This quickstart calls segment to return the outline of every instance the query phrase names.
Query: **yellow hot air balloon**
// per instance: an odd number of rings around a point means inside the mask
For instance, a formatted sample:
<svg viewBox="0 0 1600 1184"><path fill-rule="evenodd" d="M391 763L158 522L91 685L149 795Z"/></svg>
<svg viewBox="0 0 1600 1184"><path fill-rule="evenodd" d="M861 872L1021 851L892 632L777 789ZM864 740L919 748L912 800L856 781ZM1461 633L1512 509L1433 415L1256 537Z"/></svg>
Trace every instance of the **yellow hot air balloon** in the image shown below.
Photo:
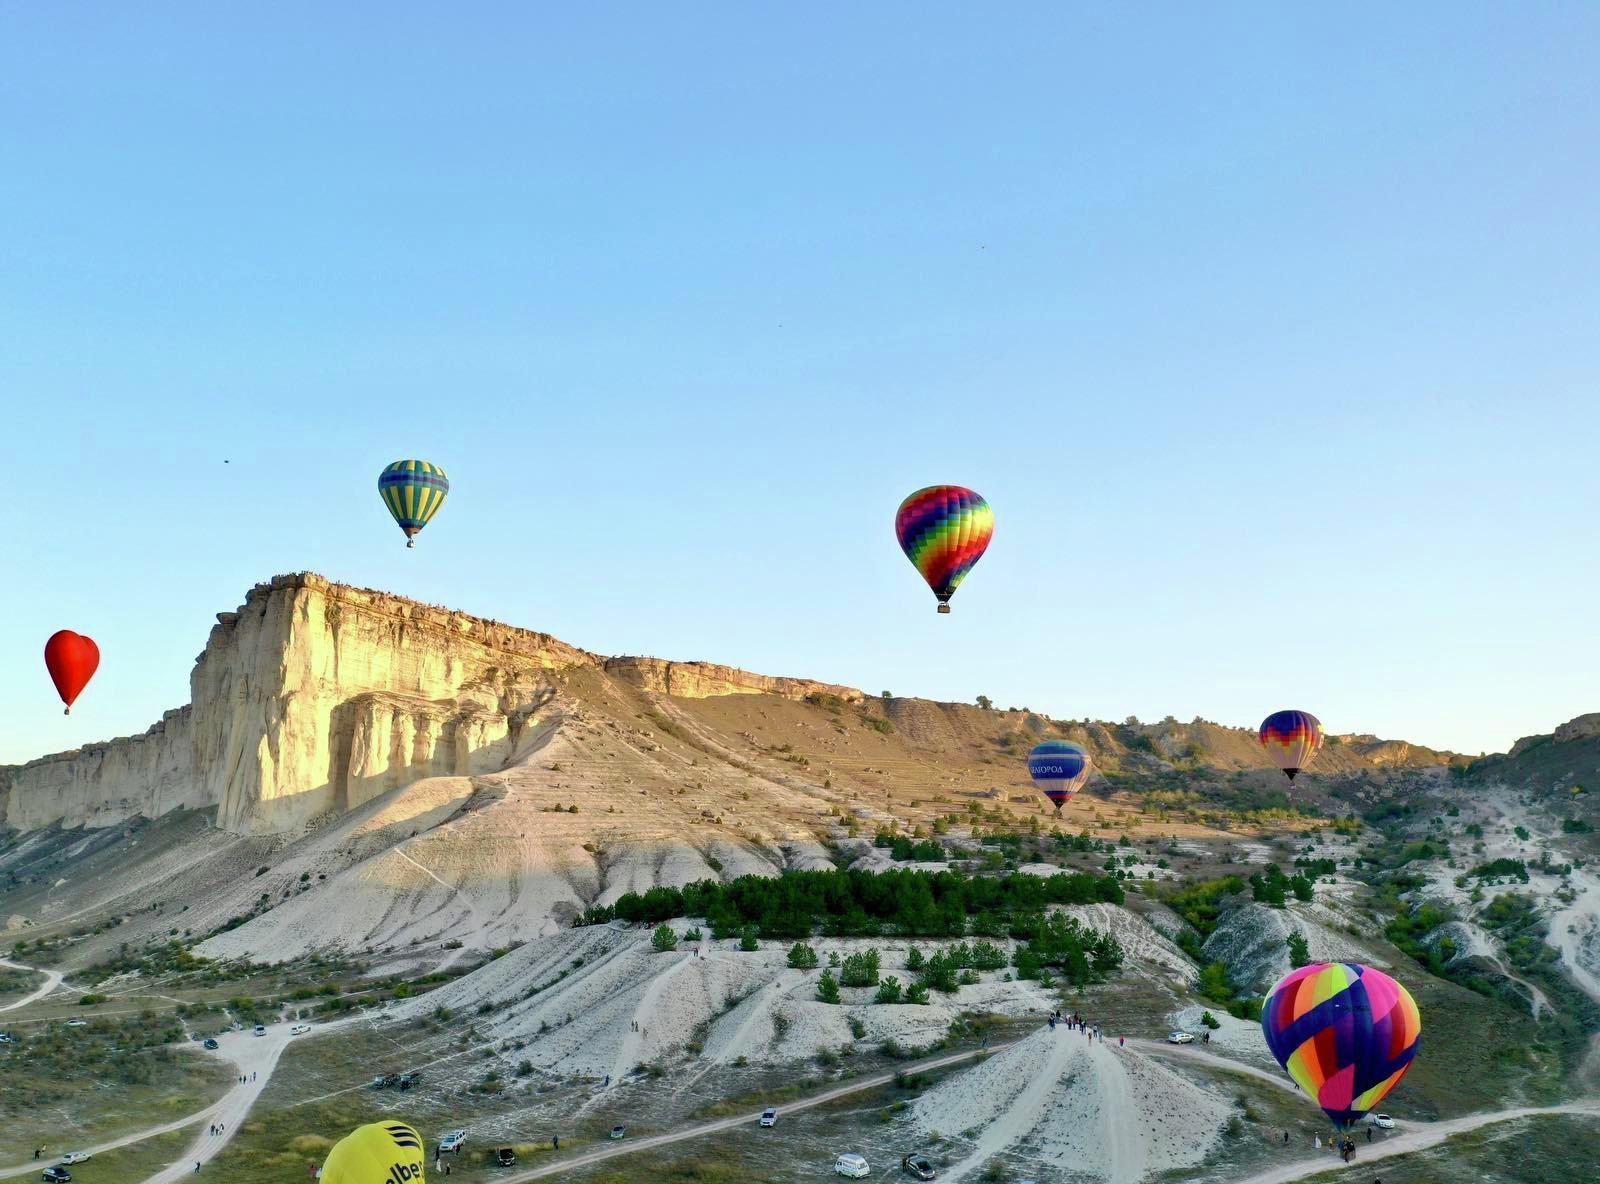
<svg viewBox="0 0 1600 1184"><path fill-rule="evenodd" d="M396 1120L387 1120L361 1126L334 1145L324 1163L319 1178L321 1184L424 1184L424 1166L425 1150L422 1138L412 1126Z"/></svg>

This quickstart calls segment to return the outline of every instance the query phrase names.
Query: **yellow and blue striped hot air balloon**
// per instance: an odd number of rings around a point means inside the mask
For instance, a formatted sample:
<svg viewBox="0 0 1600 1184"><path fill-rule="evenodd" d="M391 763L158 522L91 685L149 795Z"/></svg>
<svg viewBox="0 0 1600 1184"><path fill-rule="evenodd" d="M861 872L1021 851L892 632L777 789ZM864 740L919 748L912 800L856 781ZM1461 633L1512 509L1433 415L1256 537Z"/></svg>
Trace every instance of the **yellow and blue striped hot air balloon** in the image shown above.
<svg viewBox="0 0 1600 1184"><path fill-rule="evenodd" d="M408 459L393 462L382 471L378 482L380 494L395 520L407 537L407 547L414 547L414 537L432 518L444 503L449 490L449 482L443 468L424 460Z"/></svg>

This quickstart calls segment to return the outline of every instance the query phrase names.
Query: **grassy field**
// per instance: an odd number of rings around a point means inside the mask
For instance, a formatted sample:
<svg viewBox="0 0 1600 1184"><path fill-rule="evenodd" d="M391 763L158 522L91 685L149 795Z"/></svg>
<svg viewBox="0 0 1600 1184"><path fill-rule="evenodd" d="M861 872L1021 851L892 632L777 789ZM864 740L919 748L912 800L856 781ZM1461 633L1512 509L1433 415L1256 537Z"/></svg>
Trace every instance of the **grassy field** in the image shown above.
<svg viewBox="0 0 1600 1184"><path fill-rule="evenodd" d="M165 1039L182 1039L181 1029L168 1030L170 1019L136 1018L97 1021L73 1030L60 1025L19 1029L24 1043L0 1047L0 1162L21 1162L39 1143L89 1145L185 1116L206 1106L225 1091L231 1074L224 1065L181 1048L163 1047Z"/></svg>

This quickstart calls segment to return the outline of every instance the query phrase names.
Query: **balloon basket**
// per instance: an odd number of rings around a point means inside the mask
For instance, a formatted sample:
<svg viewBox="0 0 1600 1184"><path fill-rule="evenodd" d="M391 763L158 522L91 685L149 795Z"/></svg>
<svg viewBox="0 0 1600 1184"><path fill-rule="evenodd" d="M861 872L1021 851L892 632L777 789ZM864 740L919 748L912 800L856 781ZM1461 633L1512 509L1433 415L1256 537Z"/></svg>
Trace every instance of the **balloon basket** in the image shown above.
<svg viewBox="0 0 1600 1184"><path fill-rule="evenodd" d="M406 547L409 549L414 547L414 539L407 538Z"/></svg>
<svg viewBox="0 0 1600 1184"><path fill-rule="evenodd" d="M937 612L941 614L949 614L951 611L950 605L942 603L937 606Z"/></svg>

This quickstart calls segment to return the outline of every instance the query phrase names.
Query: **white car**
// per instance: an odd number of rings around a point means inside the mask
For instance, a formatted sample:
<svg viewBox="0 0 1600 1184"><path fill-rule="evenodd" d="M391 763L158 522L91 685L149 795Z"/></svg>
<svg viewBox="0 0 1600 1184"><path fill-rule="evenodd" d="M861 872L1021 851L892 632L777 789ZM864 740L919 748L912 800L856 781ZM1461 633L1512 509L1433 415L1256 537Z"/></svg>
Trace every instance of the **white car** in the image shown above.
<svg viewBox="0 0 1600 1184"><path fill-rule="evenodd" d="M303 1023L294 1025L290 1030L291 1034L295 1036L307 1033L311 1030L311 1025Z"/></svg>
<svg viewBox="0 0 1600 1184"><path fill-rule="evenodd" d="M70 1165L82 1163L88 1161L91 1157L91 1153L85 1152L71 1152L61 1156L59 1162L64 1165Z"/></svg>
<svg viewBox="0 0 1600 1184"><path fill-rule="evenodd" d="M80 1019L67 1020L65 1026L73 1028L87 1026L87 1021Z"/></svg>
<svg viewBox="0 0 1600 1184"><path fill-rule="evenodd" d="M851 1178L860 1178L868 1176L871 1172L868 1163L863 1156L853 1153L846 1153L838 1156L834 1165L835 1174Z"/></svg>
<svg viewBox="0 0 1600 1184"><path fill-rule="evenodd" d="M777 1111L775 1108L769 1107L764 1109L759 1118L759 1125L763 1128L771 1128L775 1126Z"/></svg>
<svg viewBox="0 0 1600 1184"><path fill-rule="evenodd" d="M465 1129L456 1129L446 1132L440 1139L438 1149L440 1153L452 1153L460 1151L464 1144L467 1133Z"/></svg>
<svg viewBox="0 0 1600 1184"><path fill-rule="evenodd" d="M1385 1113L1375 1113L1370 1116L1371 1123L1377 1127L1383 1129L1393 1129L1395 1126L1395 1121L1391 1116Z"/></svg>
<svg viewBox="0 0 1600 1184"><path fill-rule="evenodd" d="M1177 1045L1191 1043L1194 1041L1193 1035L1189 1033L1180 1031L1170 1033L1167 1038L1167 1042Z"/></svg>
<svg viewBox="0 0 1600 1184"><path fill-rule="evenodd" d="M265 1026L261 1024L254 1025L253 1034L258 1037L264 1036L266 1034L266 1030Z"/></svg>

